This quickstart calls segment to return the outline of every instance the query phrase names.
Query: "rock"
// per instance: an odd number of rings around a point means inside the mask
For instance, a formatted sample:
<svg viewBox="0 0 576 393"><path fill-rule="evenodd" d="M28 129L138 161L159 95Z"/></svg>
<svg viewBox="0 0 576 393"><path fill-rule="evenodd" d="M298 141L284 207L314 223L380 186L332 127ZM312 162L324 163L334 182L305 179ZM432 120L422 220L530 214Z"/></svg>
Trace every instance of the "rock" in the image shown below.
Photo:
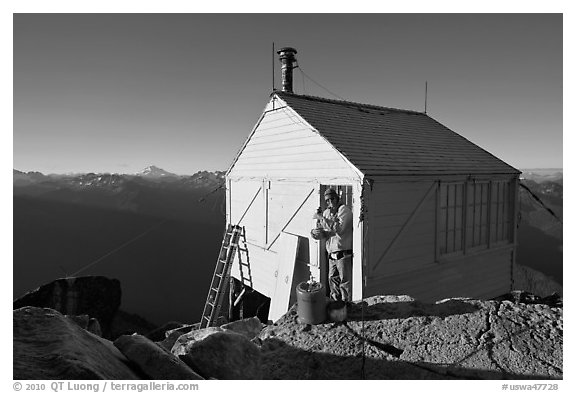
<svg viewBox="0 0 576 393"><path fill-rule="evenodd" d="M13 304L13 309L29 306L54 309L65 315L81 315L86 314L93 318L98 319L105 337L109 337L112 320L121 302L121 290L119 280L99 276L80 277L59 279L42 286L32 291L15 300Z"/></svg>
<svg viewBox="0 0 576 393"><path fill-rule="evenodd" d="M145 335L157 328L155 325L138 315L126 312L121 309L119 309L114 316L112 322L109 337L112 341L123 335L128 335L136 333L138 334Z"/></svg>
<svg viewBox="0 0 576 393"><path fill-rule="evenodd" d="M45 308L25 307L13 311L13 378L21 380L38 379L46 380L51 379L66 380L77 379L89 380L102 379L112 380L117 379L140 379L139 375L129 367L128 361L116 347L110 342L84 330L69 318L65 317L57 311Z"/></svg>
<svg viewBox="0 0 576 393"><path fill-rule="evenodd" d="M186 333L190 332L193 330L197 330L199 324L195 324L191 325L185 325L179 328L173 329L165 332L166 337L163 341L159 342L162 347L170 351L179 337Z"/></svg>
<svg viewBox="0 0 576 393"><path fill-rule="evenodd" d="M209 327L204 329L195 330L189 331L191 332L181 334L171 348L171 352L176 356L185 355L187 352L187 347L193 344L194 342L203 340L210 335L218 332L222 332L222 329L219 327Z"/></svg>
<svg viewBox="0 0 576 393"><path fill-rule="evenodd" d="M91 318L87 315L65 315L65 317L70 319L84 329L92 333L101 337L102 333L100 325L97 319Z"/></svg>
<svg viewBox="0 0 576 393"><path fill-rule="evenodd" d="M88 331L98 336L102 337L103 334L102 333L101 327L97 319L93 318L90 318L88 325L86 329Z"/></svg>
<svg viewBox="0 0 576 393"><path fill-rule="evenodd" d="M327 323L315 325L310 331L303 332L294 317L294 306L272 326L268 326L260 332L263 373L263 379L410 379L562 379L563 323L563 311L558 296L542 299L526 294L512 294L509 300L478 300L462 298L447 299L434 303L424 303L407 296L379 296L368 298L362 303L353 303L349 309L346 323Z"/></svg>
<svg viewBox="0 0 576 393"><path fill-rule="evenodd" d="M186 380L203 379L182 361L171 353L165 350L149 339L141 335L124 335L113 342L115 346L150 379L157 380Z"/></svg>
<svg viewBox="0 0 576 393"><path fill-rule="evenodd" d="M154 342L162 341L168 336L168 332L172 331L172 330L181 328L187 326L192 326L188 325L178 322L174 321L170 321L144 335Z"/></svg>
<svg viewBox="0 0 576 393"><path fill-rule="evenodd" d="M236 332L241 334L251 340L257 336L265 325L263 325L258 317L253 317L236 321L220 326L224 330L228 330Z"/></svg>
<svg viewBox="0 0 576 393"><path fill-rule="evenodd" d="M547 305L551 307L562 307L563 303L562 297L557 293L553 293L549 296L541 297L535 294L526 291L514 290L507 294L498 297L494 300L502 301L507 300L513 302L517 304L543 304Z"/></svg>
<svg viewBox="0 0 576 393"><path fill-rule="evenodd" d="M228 330L224 330L217 328L208 328L188 333L180 337L172 349L172 353L179 355L183 361L205 378L228 379L262 379L261 356L259 348L244 335Z"/></svg>
<svg viewBox="0 0 576 393"><path fill-rule="evenodd" d="M84 329L87 329L90 319L89 315L83 314L85 315L64 315L64 317L69 319L75 323L79 326Z"/></svg>

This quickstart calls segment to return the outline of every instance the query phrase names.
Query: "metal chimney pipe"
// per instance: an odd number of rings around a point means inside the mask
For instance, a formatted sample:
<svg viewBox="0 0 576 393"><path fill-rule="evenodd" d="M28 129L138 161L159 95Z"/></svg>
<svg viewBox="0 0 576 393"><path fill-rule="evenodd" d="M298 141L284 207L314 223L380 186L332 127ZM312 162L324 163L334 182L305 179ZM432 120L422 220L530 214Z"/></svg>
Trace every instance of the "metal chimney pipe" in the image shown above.
<svg viewBox="0 0 576 393"><path fill-rule="evenodd" d="M279 55L279 59L282 65L281 67L282 79L282 91L284 92L293 93L293 64L296 60L294 55L297 53L296 49L289 47L284 47L277 51Z"/></svg>

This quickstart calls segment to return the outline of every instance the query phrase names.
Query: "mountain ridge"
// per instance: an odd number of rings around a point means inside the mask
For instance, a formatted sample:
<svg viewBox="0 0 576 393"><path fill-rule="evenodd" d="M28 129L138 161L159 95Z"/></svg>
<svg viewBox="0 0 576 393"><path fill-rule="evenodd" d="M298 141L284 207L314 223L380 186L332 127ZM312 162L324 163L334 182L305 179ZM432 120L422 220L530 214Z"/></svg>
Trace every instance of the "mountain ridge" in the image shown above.
<svg viewBox="0 0 576 393"><path fill-rule="evenodd" d="M103 172L86 172L64 173L53 173L45 174L39 171L23 171L13 168L13 176L19 179L24 178L35 179L35 180L48 178L53 179L68 178L72 178L90 175L93 176L117 176L149 178L167 177L180 178L184 178L200 176L207 174L213 174L222 178L226 171L213 171L201 170L191 174L184 174L180 175L165 170L154 165L146 166L143 170L133 173Z"/></svg>

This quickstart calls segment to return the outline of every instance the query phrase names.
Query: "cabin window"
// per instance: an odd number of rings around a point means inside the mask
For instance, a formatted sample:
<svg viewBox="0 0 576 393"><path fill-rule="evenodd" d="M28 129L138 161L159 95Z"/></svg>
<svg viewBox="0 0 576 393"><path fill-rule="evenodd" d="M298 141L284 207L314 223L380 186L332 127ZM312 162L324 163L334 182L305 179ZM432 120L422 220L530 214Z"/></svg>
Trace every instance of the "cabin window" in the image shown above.
<svg viewBox="0 0 576 393"><path fill-rule="evenodd" d="M439 250L441 255L454 253L463 250L463 199L464 183L446 183L441 184L439 198L439 209L440 207L438 226L439 224L439 237L438 242Z"/></svg>
<svg viewBox="0 0 576 393"><path fill-rule="evenodd" d="M511 242L512 226L512 213L511 183L507 181L470 181L466 182L441 183L438 195L437 240L438 257L460 254L488 248L498 243L502 244Z"/></svg>
<svg viewBox="0 0 576 393"><path fill-rule="evenodd" d="M467 182L466 226L466 248L488 247L488 208L489 182Z"/></svg>
<svg viewBox="0 0 576 393"><path fill-rule="evenodd" d="M490 223L490 241L495 243L498 242L509 242L511 238L511 225L512 219L511 208L512 204L511 201L510 182L496 181L492 183L491 196Z"/></svg>

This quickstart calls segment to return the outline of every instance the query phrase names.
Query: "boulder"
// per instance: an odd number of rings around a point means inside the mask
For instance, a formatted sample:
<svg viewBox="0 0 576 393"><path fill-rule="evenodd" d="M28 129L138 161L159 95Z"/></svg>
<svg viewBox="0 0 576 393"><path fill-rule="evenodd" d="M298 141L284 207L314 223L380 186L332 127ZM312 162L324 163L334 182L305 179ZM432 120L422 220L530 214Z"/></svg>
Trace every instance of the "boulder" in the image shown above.
<svg viewBox="0 0 576 393"><path fill-rule="evenodd" d="M84 329L87 329L90 319L89 315L83 314L85 315L65 315L65 318L68 318L79 326Z"/></svg>
<svg viewBox="0 0 576 393"><path fill-rule="evenodd" d="M98 336L102 337L103 333L100 325L97 319L95 318L90 318L86 330Z"/></svg>
<svg viewBox="0 0 576 393"><path fill-rule="evenodd" d="M224 330L229 330L243 335L250 340L258 336L264 326L258 317L252 317L228 323L219 327Z"/></svg>
<svg viewBox="0 0 576 393"><path fill-rule="evenodd" d="M36 379L46 380L51 379L67 380L76 379L92 380L99 379L140 379L139 374L131 369L127 359L111 342L86 331L75 322L52 309L31 307L25 307L13 311L13 378L21 380Z"/></svg>
<svg viewBox="0 0 576 393"><path fill-rule="evenodd" d="M174 321L170 321L144 335L152 341L156 342L164 340L168 336L168 332L172 331L172 330L181 328L188 325L178 322Z"/></svg>
<svg viewBox="0 0 576 393"><path fill-rule="evenodd" d="M115 346L150 379L157 380L196 380L203 379L181 360L149 339L141 335L124 335L114 341Z"/></svg>
<svg viewBox="0 0 576 393"><path fill-rule="evenodd" d="M92 333L101 337L102 333L100 325L97 319L91 318L87 315L66 315L65 317L70 319L84 329Z"/></svg>
<svg viewBox="0 0 576 393"><path fill-rule="evenodd" d="M165 332L165 339L159 343L162 347L170 351L180 336L186 333L197 330L197 324L192 325L185 325L178 328L172 329Z"/></svg>
<svg viewBox="0 0 576 393"><path fill-rule="evenodd" d="M180 334L171 348L172 353L177 356L184 355L187 353L188 347L197 341L201 341L210 335L218 332L222 332L222 329L219 327L210 327L197 330L193 330L189 332Z"/></svg>
<svg viewBox="0 0 576 393"><path fill-rule="evenodd" d="M242 334L218 328L207 328L185 334L178 339L172 350L175 355L179 355L182 360L205 378L226 379L262 379L262 374L260 349Z"/></svg>
<svg viewBox="0 0 576 393"><path fill-rule="evenodd" d="M30 292L15 300L13 304L13 309L28 306L53 309L65 315L87 315L98 320L100 324L105 337L109 337L112 320L121 302L121 289L119 280L98 276L85 276L59 279L44 285Z"/></svg>

